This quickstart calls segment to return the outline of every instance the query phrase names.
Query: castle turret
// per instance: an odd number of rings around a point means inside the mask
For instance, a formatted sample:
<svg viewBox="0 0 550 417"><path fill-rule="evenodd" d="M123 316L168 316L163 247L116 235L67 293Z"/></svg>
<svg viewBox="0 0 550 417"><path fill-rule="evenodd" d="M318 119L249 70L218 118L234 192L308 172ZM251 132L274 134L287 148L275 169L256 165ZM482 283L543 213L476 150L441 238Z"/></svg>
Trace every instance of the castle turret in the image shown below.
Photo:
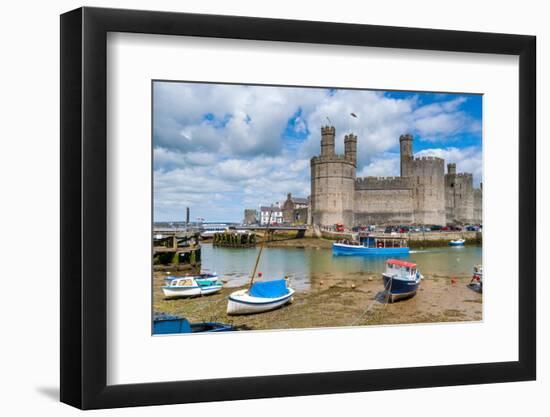
<svg viewBox="0 0 550 417"><path fill-rule="evenodd" d="M412 175L412 171L411 162L413 159L413 139L412 135L408 134L400 135L400 175L403 177L408 177Z"/></svg>
<svg viewBox="0 0 550 417"><path fill-rule="evenodd" d="M356 165L357 157L357 136L356 136L351 133L350 134L345 136L344 142L345 152L345 158L351 161Z"/></svg>
<svg viewBox="0 0 550 417"><path fill-rule="evenodd" d="M449 175L453 175L456 174L456 163L448 163L447 166L447 170Z"/></svg>
<svg viewBox="0 0 550 417"><path fill-rule="evenodd" d="M335 155L335 126L326 126L321 128L321 156L331 156Z"/></svg>
<svg viewBox="0 0 550 417"><path fill-rule="evenodd" d="M311 220L313 224L327 226L337 224L343 224L350 228L353 224L354 187L356 174L356 145L357 137L353 135L346 136L345 143L345 155L335 155L335 128L331 126L321 127L321 155L311 159Z"/></svg>

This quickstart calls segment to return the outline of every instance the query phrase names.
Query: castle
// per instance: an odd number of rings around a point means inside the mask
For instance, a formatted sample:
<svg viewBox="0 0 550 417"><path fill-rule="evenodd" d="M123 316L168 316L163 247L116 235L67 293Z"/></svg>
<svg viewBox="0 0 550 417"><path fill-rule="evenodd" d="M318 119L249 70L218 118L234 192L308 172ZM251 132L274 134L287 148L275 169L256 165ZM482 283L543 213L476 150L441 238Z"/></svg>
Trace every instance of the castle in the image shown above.
<svg viewBox="0 0 550 417"><path fill-rule="evenodd" d="M357 136L350 134L344 136L344 155L335 154L335 128L331 126L321 127L321 155L311 158L311 222L315 225L328 226L340 223L348 227L359 225L436 225L482 223L482 189L473 188L473 177L471 173L456 173L456 164L449 163L445 174L444 160L436 157L414 158L413 153L413 138L410 134L400 135L400 177L356 177L357 158Z"/></svg>

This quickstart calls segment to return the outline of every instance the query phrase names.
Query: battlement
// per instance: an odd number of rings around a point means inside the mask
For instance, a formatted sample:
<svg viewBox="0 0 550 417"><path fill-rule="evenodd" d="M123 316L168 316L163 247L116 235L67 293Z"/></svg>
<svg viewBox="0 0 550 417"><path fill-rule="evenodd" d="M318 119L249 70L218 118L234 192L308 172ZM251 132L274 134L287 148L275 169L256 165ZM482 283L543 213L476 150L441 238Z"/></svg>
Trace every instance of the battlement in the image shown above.
<svg viewBox="0 0 550 417"><path fill-rule="evenodd" d="M459 177L466 178L472 178L473 176L473 174L469 173L459 173L455 174L455 176L461 178Z"/></svg>
<svg viewBox="0 0 550 417"><path fill-rule="evenodd" d="M379 190L388 189L392 190L401 189L408 189L412 188L411 179L407 177L391 176L386 177L370 176L365 177L360 177L355 180L355 190Z"/></svg>
<svg viewBox="0 0 550 417"><path fill-rule="evenodd" d="M349 133L351 134L345 135L344 140L345 141L357 141L357 136L352 133Z"/></svg>
<svg viewBox="0 0 550 417"><path fill-rule="evenodd" d="M321 129L321 134L324 135L335 135L335 127L333 126L322 126Z"/></svg>
<svg viewBox="0 0 550 417"><path fill-rule="evenodd" d="M430 156L424 156L422 157L415 157L414 160L415 162L420 161L437 161L443 163L444 163L444 159L442 158Z"/></svg>
<svg viewBox="0 0 550 417"><path fill-rule="evenodd" d="M343 163L350 164L354 165L354 162L349 159L344 155L338 154L334 154L336 155L324 155L316 156L312 157L310 161L311 165L313 165L325 163Z"/></svg>
<svg viewBox="0 0 550 417"><path fill-rule="evenodd" d="M405 141L411 141L413 140L413 136L410 134L404 134L399 137L400 142Z"/></svg>

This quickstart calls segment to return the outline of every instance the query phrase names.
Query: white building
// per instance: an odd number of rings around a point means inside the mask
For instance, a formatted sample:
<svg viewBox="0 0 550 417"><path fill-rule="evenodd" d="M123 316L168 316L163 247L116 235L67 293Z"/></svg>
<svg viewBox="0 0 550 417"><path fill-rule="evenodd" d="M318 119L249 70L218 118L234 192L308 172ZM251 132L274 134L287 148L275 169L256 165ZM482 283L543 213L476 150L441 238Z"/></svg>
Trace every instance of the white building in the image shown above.
<svg viewBox="0 0 550 417"><path fill-rule="evenodd" d="M274 205L268 206L260 206L260 225L267 225L268 221L270 221L270 224L283 224L283 212L282 208L278 202Z"/></svg>

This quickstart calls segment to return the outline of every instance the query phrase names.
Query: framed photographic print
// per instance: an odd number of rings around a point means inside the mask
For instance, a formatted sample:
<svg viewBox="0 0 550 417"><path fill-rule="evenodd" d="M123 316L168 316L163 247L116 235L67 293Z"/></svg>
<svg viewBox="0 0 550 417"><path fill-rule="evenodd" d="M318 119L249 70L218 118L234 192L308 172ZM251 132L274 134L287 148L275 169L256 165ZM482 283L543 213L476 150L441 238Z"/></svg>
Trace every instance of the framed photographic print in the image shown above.
<svg viewBox="0 0 550 417"><path fill-rule="evenodd" d="M61 222L61 401L85 409L531 380L536 376L535 165L535 38L530 36L145 11L82 8L61 15Z"/></svg>

